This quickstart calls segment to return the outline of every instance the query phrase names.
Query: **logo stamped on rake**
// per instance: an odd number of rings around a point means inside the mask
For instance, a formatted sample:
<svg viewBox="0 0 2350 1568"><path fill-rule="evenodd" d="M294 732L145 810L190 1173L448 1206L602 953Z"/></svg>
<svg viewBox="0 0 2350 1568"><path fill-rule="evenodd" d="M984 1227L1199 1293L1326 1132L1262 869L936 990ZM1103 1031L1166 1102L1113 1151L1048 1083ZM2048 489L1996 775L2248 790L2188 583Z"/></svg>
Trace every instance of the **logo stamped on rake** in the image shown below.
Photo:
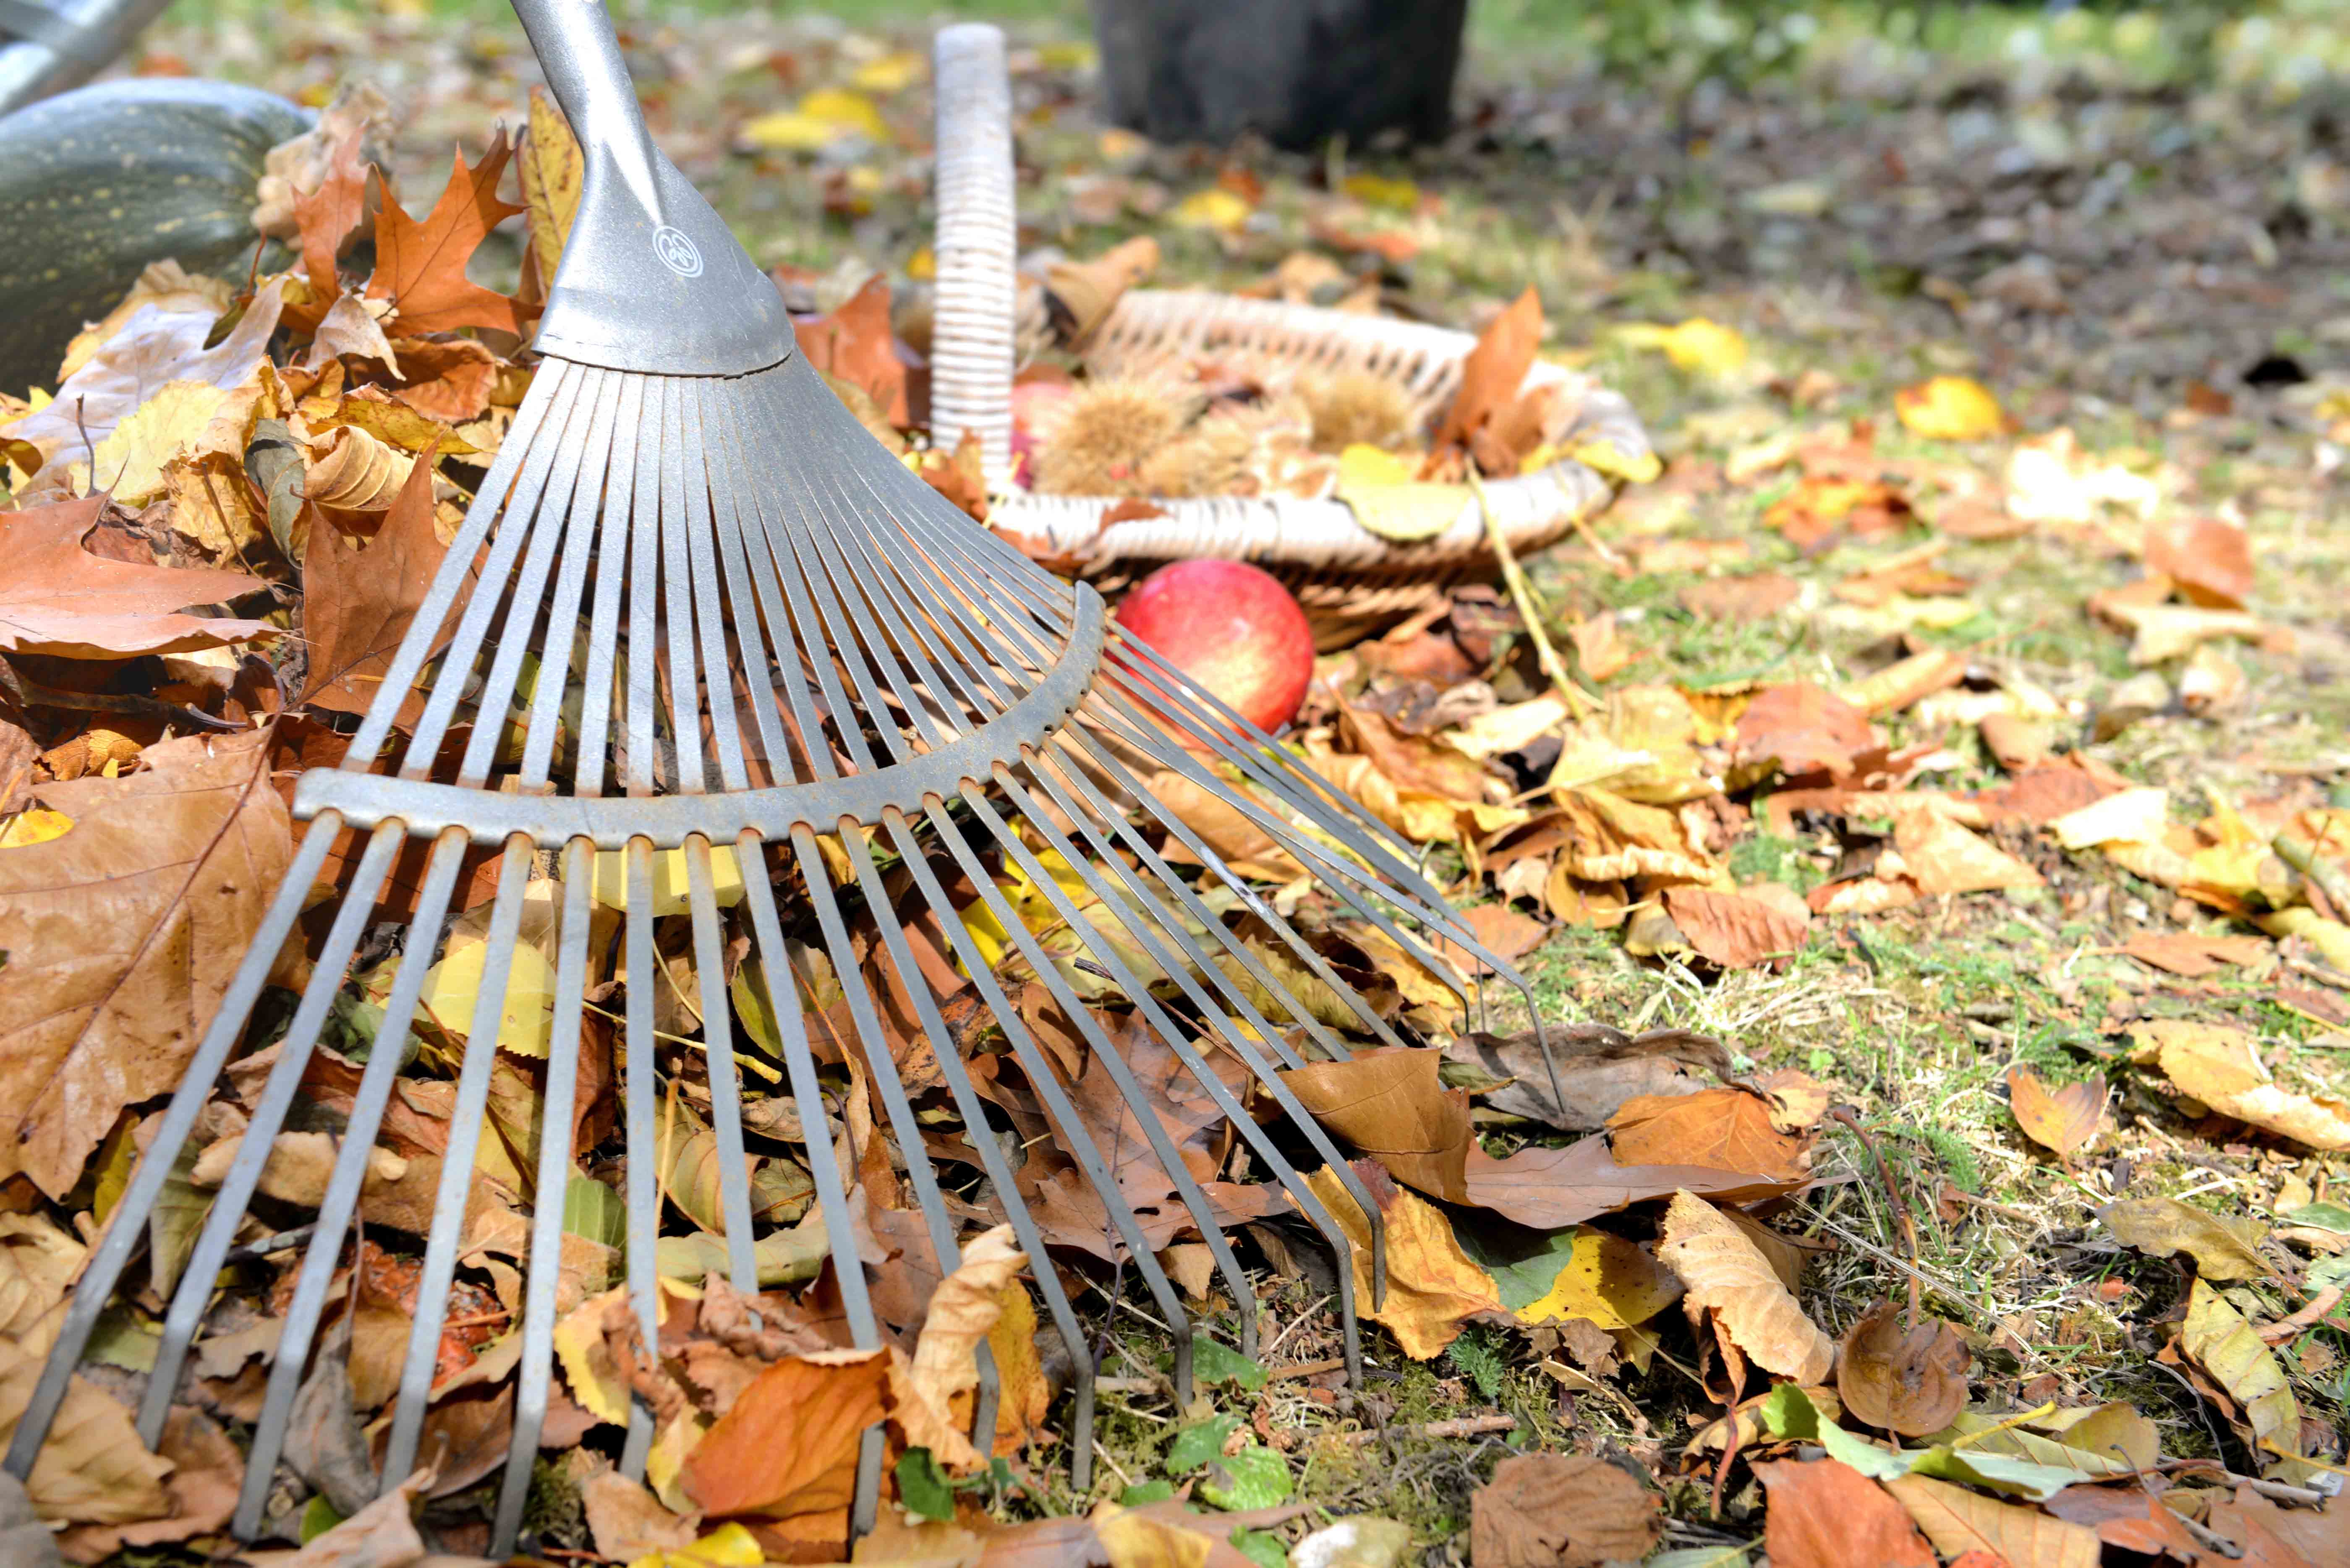
<svg viewBox="0 0 2350 1568"><path fill-rule="evenodd" d="M656 230L651 242L655 254L672 272L684 278L697 277L702 272L703 263L700 251L689 236L675 227L663 225Z"/></svg>

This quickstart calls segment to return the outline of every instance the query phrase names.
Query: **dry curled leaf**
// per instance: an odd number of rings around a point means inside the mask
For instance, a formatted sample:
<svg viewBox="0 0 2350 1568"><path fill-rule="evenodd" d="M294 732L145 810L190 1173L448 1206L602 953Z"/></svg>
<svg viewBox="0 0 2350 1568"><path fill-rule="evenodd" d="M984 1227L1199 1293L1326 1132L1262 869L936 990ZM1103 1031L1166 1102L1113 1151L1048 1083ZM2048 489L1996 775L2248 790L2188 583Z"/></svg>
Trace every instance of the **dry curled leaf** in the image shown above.
<svg viewBox="0 0 2350 1568"><path fill-rule="evenodd" d="M2106 1123L2108 1086L2101 1074L2055 1091L2028 1069L2020 1065L2011 1069L2006 1078L2011 1093L2011 1109L2024 1134L2064 1160L2095 1139Z"/></svg>
<svg viewBox="0 0 2350 1568"><path fill-rule="evenodd" d="M1676 926L1700 956L1721 968L1750 968L1778 959L1792 957L1804 944L1810 914L1798 901L1792 909L1759 898L1685 885L1664 888L1664 906Z"/></svg>
<svg viewBox="0 0 2350 1568"><path fill-rule="evenodd" d="M0 1175L24 1170L42 1190L62 1199L124 1107L174 1089L291 858L290 817L269 779L266 733L240 736L173 740L148 748L140 773L46 786L38 797L75 824L64 836L0 854L0 951L6 951L10 1009L0 1019L0 1098L9 1136L0 1137Z"/></svg>
<svg viewBox="0 0 2350 1568"><path fill-rule="evenodd" d="M1533 1031L1507 1037L1477 1032L1459 1036L1443 1048L1444 1064L1457 1074L1472 1075L1464 1086L1493 1111L1530 1118L1568 1132L1599 1132L1622 1106L1635 1098L1689 1093L1708 1086L1700 1071L1725 1080L1734 1070L1727 1051L1712 1037L1680 1029L1652 1030L1633 1037L1605 1024L1553 1024L1540 1037Z"/></svg>
<svg viewBox="0 0 2350 1568"><path fill-rule="evenodd" d="M1536 1452L1505 1459L1495 1468L1492 1480L1472 1494L1471 1554L1479 1568L1596 1568L1604 1563L1640 1560L1653 1548L1663 1529L1659 1500L1629 1474L1599 1458Z"/></svg>
<svg viewBox="0 0 2350 1568"><path fill-rule="evenodd" d="M1930 1317L1905 1330L1899 1310L1888 1300L1878 1301L1853 1324L1841 1345L1836 1368L1838 1390L1846 1409L1868 1426L1915 1438L1943 1430L1964 1407L1968 1397L1969 1348L1955 1324Z"/></svg>
<svg viewBox="0 0 2350 1568"><path fill-rule="evenodd" d="M961 1262L933 1288L911 1362L891 1375L892 1407L910 1445L928 1448L941 1463L960 1474L983 1467L987 1459L970 1441L968 1413L958 1425L956 1402L979 1384L975 1348L988 1338L1002 1311L1003 1293L1027 1261L1014 1241L1011 1227L1003 1224L981 1234L965 1246Z"/></svg>
<svg viewBox="0 0 2350 1568"><path fill-rule="evenodd" d="M1835 1345L1806 1315L1752 1239L1728 1216L1691 1192L1680 1191L1674 1195L1665 1219L1659 1257L1680 1277L1687 1292L1685 1305L1712 1314L1717 1329L1733 1342L1748 1359L1767 1370L1808 1385L1825 1380L1834 1364Z"/></svg>
<svg viewBox="0 0 2350 1568"><path fill-rule="evenodd" d="M2094 1531L2059 1520L2035 1508L1996 1501L1952 1484L1913 1474L1893 1477L1883 1483L1908 1511L1937 1551L1952 1560L1970 1552L1984 1552L2016 1568L2097 1568L2101 1546Z"/></svg>
<svg viewBox="0 0 2350 1568"><path fill-rule="evenodd" d="M1802 1184L1802 1179L1779 1182L1744 1172L1713 1170L1689 1165L1622 1165L1610 1154L1606 1137L1595 1135L1561 1148L1528 1147L1504 1159L1495 1159L1472 1144L1469 1152L1467 1175L1471 1201L1525 1226L1552 1231L1685 1189L1739 1203L1781 1195Z"/></svg>
<svg viewBox="0 0 2350 1568"><path fill-rule="evenodd" d="M2155 1256L2167 1256L2185 1252L2194 1258L2199 1278L2222 1282L2250 1279L2275 1272L2257 1249L2262 1234L2258 1225L2207 1213L2166 1196L2117 1201L2096 1210L2099 1218L2122 1243Z"/></svg>

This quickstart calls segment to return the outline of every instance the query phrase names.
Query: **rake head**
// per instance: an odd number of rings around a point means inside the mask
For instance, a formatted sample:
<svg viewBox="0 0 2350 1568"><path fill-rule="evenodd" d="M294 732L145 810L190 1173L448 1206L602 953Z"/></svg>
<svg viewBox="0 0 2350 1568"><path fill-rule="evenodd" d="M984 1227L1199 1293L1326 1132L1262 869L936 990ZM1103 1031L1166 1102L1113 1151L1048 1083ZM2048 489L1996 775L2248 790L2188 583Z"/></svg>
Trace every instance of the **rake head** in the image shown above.
<svg viewBox="0 0 2350 1568"><path fill-rule="evenodd" d="M1175 1341L1178 1390L1190 1398L1192 1328L1157 1254L1180 1218L1197 1228L1237 1309L1239 1349L1255 1353L1256 1303L1207 1191L1158 1111L1166 1095L1210 1105L1336 1252L1347 1370L1360 1371L1348 1239L1286 1152L1305 1149L1336 1174L1373 1227L1374 1280L1384 1279L1377 1207L1278 1071L1348 1054L1345 1035L1405 1044L1370 1002L1160 794L1206 799L1292 858L1342 908L1472 998L1437 949L1449 942L1521 986L1417 874L1405 844L1107 619L1097 594L1055 579L955 509L876 444L792 349L773 290L643 135L600 6L518 7L591 157L581 234L549 303L536 378L340 767L303 776L294 809L308 824L283 887L88 1263L6 1463L25 1475L224 1069L255 1040L255 1005L331 855L341 854L340 901L304 920L313 963L233 1162L181 1269L138 1423L156 1441L223 1268L262 1225L246 1213L289 1116L320 1126L304 1080L358 961L399 958L285 1313L233 1529L258 1532L408 1050L401 1041L485 849L498 852L479 971L429 1224L392 1244L421 1251L420 1283L380 1473L389 1488L414 1469L467 1233L499 1040L527 973L551 975L536 1165L515 1203L529 1215L514 1432L495 1518L494 1551L513 1547L547 1406L583 1031L618 981L628 1299L647 1344L656 1342L661 1083L707 1099L727 1280L755 1294L762 1266L738 1057L794 1112L853 1344L883 1344L848 1179L869 1149L837 1147L816 1054L839 1038L809 978L826 961L923 1233L943 1271L959 1258L957 1212L1010 1222L1068 1358L1075 1480L1088 1470L1094 1358L1038 1220L1004 1115L974 1081L946 1010L977 999ZM1000 977L1032 976L1097 1061L1140 1147L1090 1136L1080 1088ZM1080 992L1096 981L1119 994L1172 1075L1145 1083ZM961 1119L966 1191L941 1189L917 1101ZM685 915L694 981L682 995L656 925L664 906ZM879 1429L866 1434L851 1528L870 1523L882 1454ZM650 299L715 319L649 340L634 321ZM654 1426L641 1403L630 1410L623 1469L641 1476ZM936 1065L917 1075L889 1044L918 1033ZM983 1367L976 1429L994 1433L992 1375ZM399 864L423 863L385 920ZM662 369L671 337L694 374Z"/></svg>

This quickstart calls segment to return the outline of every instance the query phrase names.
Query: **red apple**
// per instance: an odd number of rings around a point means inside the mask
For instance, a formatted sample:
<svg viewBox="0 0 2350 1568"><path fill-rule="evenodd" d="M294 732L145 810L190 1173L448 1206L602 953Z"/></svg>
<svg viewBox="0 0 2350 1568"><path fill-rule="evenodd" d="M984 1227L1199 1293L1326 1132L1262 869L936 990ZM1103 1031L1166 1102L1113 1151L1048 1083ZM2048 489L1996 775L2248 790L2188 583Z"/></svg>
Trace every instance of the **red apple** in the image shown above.
<svg viewBox="0 0 2350 1568"><path fill-rule="evenodd" d="M1211 558L1172 563L1152 573L1125 597L1116 615L1121 628L1139 638L1185 675L1265 731L1277 731L1297 713L1312 677L1315 644L1306 616L1290 591L1270 574L1244 563Z"/></svg>

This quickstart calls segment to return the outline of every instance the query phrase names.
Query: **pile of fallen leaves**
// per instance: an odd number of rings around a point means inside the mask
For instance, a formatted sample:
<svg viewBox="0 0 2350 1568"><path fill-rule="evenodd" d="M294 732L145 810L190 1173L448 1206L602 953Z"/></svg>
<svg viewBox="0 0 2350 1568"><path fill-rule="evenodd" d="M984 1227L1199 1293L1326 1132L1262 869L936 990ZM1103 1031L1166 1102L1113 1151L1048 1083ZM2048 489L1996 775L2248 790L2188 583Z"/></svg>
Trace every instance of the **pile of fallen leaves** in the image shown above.
<svg viewBox="0 0 2350 1568"><path fill-rule="evenodd" d="M662 1082L660 1317L650 1343L619 1288L624 1156L611 1092L631 1048L608 973L598 972L569 1107L546 1106L551 884L534 881L517 969L494 1041L467 1037L485 958L486 876L468 883L445 943L430 955L372 948L339 997L304 1087L317 1119L282 1134L155 1452L139 1442L124 1403L272 1063L282 1010L231 1067L151 1225L144 1277L110 1315L32 1479L31 1506L76 1561L215 1543L240 1481L297 1252L262 1248L316 1209L359 1073L388 1024L411 1050L362 1202L271 1526L304 1567L362 1547L378 1563L487 1542L486 1487L512 1439L519 1303L536 1127L571 1116L557 1374L541 1447L540 1547L600 1561L837 1561L863 1432L883 1430L889 1506L857 1561L1396 1563L1409 1541L1381 1518L1303 1521L1299 1470L1379 1424L1371 1399L1345 1388L1326 1312L1336 1280L1231 1125L1030 879L997 877L1052 961L1052 986L965 886L965 931L899 932L942 996L953 1039L931 1039L897 1006L868 910L854 937L860 975L810 939L782 999L804 1011L889 1340L848 1348L824 1218L775 1068L772 981L739 959L723 978L743 1021L760 1294L723 1281L702 1000L680 885L665 863L654 1053ZM1856 667L1702 684L1652 678L1656 619L1460 588L1387 635L1326 659L1302 725L1284 742L1426 848L1488 947L1529 965L1567 927L1612 933L1664 985L1789 969L1822 945L1867 955L1873 930L1921 911L2060 886L2068 902L2141 889L2114 956L2144 967L2143 994L2068 1038L2093 1062L2054 1082L2022 1064L2006 1075L2051 1181L2122 1116L2304 1150L2350 1148L2350 1106L2281 1076L2250 1033L2161 1006L2222 971L2270 976L2282 1003L2334 1026L2350 1021L2350 814L2303 776L2262 798L2191 800L2134 781L2086 748L2158 711L2216 722L2242 700L2231 646L2292 639L2251 608L2254 557L2240 524L2179 505L2178 476L2087 450L2069 431L2020 439L1987 390L1959 378L1688 461L1606 524L1575 569L1620 580L1687 577L1681 613L1768 627L1792 608L1866 623L1881 636ZM1628 1438L1505 1459L1474 1499L1469 1548L1478 1564L1743 1562L1752 1520L1780 1568L1846 1563L2342 1562L2341 1438L2293 1378L2338 1372L2350 1217L2321 1179L2272 1231L2163 1197L2105 1203L2106 1248L2177 1259L2177 1300L2140 1326L2212 1425L2186 1458L2145 1413L2014 1377L2021 1342L1926 1310L1915 1243L1869 1259L1901 1298L1832 1317L1814 1212L1856 1189L1908 1224L1979 1224L1987 1199L1882 1157L1824 1080L1839 1042L1797 1067L1755 1072L1732 1040L1551 1023L1541 1032L1459 1033L1452 992L1230 810L1156 781L1191 829L1311 934L1408 1048L1365 1049L1285 1074L1379 1210L1386 1279L1371 1273L1371 1223L1327 1168L1308 1177L1358 1243L1355 1295L1399 1352L1449 1368L1463 1405L1502 1387L1498 1345ZM53 393L1 424L13 508L0 514L0 1066L18 1135L0 1144L0 1425L13 1422L60 1306L290 856L291 780L335 763L528 385L524 345L577 196L578 164L542 107L518 157L501 139L420 220L362 155L371 106L352 99L279 161L289 269L239 282L162 266L77 345ZM1488 354L1442 425L1417 430L1365 387L1242 385L1192 365L1173 381L1081 387L1069 369L1136 252L1039 280L1030 329L1054 337L1023 440L1038 489L1114 495L1347 491L1518 472L1555 450L1560 410L1512 400L1543 328L1530 296L1489 324ZM1020 1272L1117 1302L1131 1262L1068 1147L957 966L958 934L991 962L1097 1147L1142 1142L1097 1032L1274 1296L1304 1295L1258 1363L1203 1340L1198 1400L1179 1404L1165 1355L1122 1327L1091 1350L1161 1446L1069 1496L1058 1345ZM1955 543L2053 539L2116 564L2118 581L2085 606L2137 671L2092 709L2069 704L1981 649L2002 632L1944 560ZM413 1308L456 1073L472 1050L495 1050L466 1262L440 1351L423 1452L430 1467L376 1501L371 1446ZM868 429L983 512L967 454L924 453L917 356L886 281L804 323L802 345ZM1147 1241L1215 1333L1236 1304L1173 1184L1146 1158L1116 1170ZM1750 537L1693 537L1678 526L1691 498L1748 493L1765 527L1811 558L1854 542L1906 546L1819 589L1772 568ZM971 1140L1015 1144L1051 1257L1024 1260L995 1229ZM1409 244L1419 195L1348 182L1326 250ZM1757 375L1731 328L1693 320L1622 333L1698 375ZM764 151L832 145L854 96L820 88L741 134ZM909 1200L910 1158L938 1161L972 1234L942 1270ZM925 1147L905 1150L876 1122L868 1051L885 1048L915 1096ZM1359 1022L1240 914L1234 935L1336 1030ZM512 296L467 275L477 247L506 218L525 217L530 247ZM1114 390L1154 431L1146 445L1088 454L1076 416ZM1185 201L1172 220L1237 231L1255 199L1237 177ZM1282 297L1377 304L1308 258L1267 283ZM943 1092L941 1053L967 1064L999 1125L966 1127ZM994 1443L973 1444L976 1348L988 1345L1000 1387ZM401 962L432 966L413 1019L384 1017ZM1486 1411L1426 1426L1437 1438L1513 1431L1523 1417ZM616 1467L633 1410L651 1424L642 1483ZM847 986L881 997L888 1039L860 1040ZM2116 1281L2082 1282L2068 1313L2108 1313ZM314 930L283 957L276 981L297 986ZM412 912L412 867L377 918Z"/></svg>

